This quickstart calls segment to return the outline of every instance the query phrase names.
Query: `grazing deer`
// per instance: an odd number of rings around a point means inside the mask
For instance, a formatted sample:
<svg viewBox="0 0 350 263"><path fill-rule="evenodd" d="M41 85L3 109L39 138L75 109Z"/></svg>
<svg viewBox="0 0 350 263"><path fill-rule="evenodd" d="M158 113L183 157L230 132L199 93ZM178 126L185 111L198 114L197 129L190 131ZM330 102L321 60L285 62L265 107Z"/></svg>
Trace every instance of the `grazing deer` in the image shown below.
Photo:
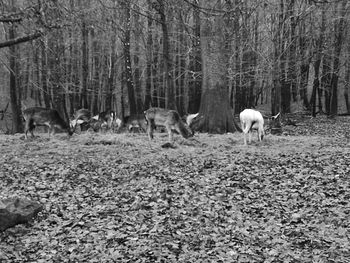
<svg viewBox="0 0 350 263"><path fill-rule="evenodd" d="M189 127L190 127L190 126L193 121L199 114L200 113L195 113L197 114L190 114L186 116L186 122Z"/></svg>
<svg viewBox="0 0 350 263"><path fill-rule="evenodd" d="M190 114L185 117L186 121L186 123L191 130L193 135L194 135L194 133L192 125L194 119L198 117L197 116L200 114L198 113L194 114Z"/></svg>
<svg viewBox="0 0 350 263"><path fill-rule="evenodd" d="M107 123L101 120L97 120L93 118L91 118L91 120L89 122L89 128L91 128L94 132L98 132L102 129L106 129L107 127Z"/></svg>
<svg viewBox="0 0 350 263"><path fill-rule="evenodd" d="M36 126L48 126L49 128L48 133L54 135L56 127L62 130L67 132L70 137L74 133L69 126L60 116L57 110L53 109L44 108L38 107L34 107L23 110L23 116L25 120L25 138L28 139L27 135L28 131L31 133L32 137L34 137L33 131Z"/></svg>
<svg viewBox="0 0 350 263"><path fill-rule="evenodd" d="M98 114L97 115L92 117L93 119L101 121L103 123L102 126L104 126L110 129L114 128L114 127L116 123L116 115L114 111L108 110L103 112L102 112Z"/></svg>
<svg viewBox="0 0 350 263"><path fill-rule="evenodd" d="M173 133L172 129L176 130L179 133L185 138L193 136L193 134L189 127L182 121L177 111L173 110L169 110L161 108L150 108L144 112L147 123L147 131L149 139L153 139L153 131L155 128L155 126L164 126L167 130L169 137L168 136L170 144L173 140Z"/></svg>
<svg viewBox="0 0 350 263"><path fill-rule="evenodd" d="M136 114L138 115L134 115L127 118L126 126L129 132L129 133L142 132L146 132L147 128L147 123L145 119L145 116L141 114L142 115Z"/></svg>
<svg viewBox="0 0 350 263"><path fill-rule="evenodd" d="M91 120L91 112L87 109L78 109L73 115L74 119L70 121L70 125L73 130L75 131L77 125L79 125L81 130L85 130L84 128L88 129L90 120Z"/></svg>
<svg viewBox="0 0 350 263"><path fill-rule="evenodd" d="M241 125L244 135L244 145L247 145L246 136L248 132L249 136L249 143L251 143L251 134L253 129L256 129L258 132L258 141L262 141L265 134L264 129L264 120L262 115L259 111L251 109L246 109L240 113L240 119Z"/></svg>

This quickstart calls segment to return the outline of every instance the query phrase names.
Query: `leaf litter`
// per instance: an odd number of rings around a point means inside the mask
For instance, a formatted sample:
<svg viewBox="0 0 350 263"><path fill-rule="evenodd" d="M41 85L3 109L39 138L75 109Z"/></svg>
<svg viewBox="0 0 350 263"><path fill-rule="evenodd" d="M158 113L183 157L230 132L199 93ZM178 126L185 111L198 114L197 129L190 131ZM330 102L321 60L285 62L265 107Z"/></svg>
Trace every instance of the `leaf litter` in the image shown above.
<svg viewBox="0 0 350 263"><path fill-rule="evenodd" d="M350 262L349 224L350 218L350 152L348 136L350 121L346 116L333 119L320 117L297 119L297 126L284 126L283 136L267 135L265 141L258 143L254 135L252 145L243 146L243 135L239 133L222 135L199 134L188 140L176 136L174 147L162 148L167 139L167 135L156 133L154 141L149 142L145 134L101 134L87 133L73 136L70 140L61 133L49 140L44 133L33 140L23 141L19 135L0 137L1 152L0 167L0 198L19 196L41 202L45 208L34 221L26 225L19 225L0 233L0 262L330 262Z"/></svg>

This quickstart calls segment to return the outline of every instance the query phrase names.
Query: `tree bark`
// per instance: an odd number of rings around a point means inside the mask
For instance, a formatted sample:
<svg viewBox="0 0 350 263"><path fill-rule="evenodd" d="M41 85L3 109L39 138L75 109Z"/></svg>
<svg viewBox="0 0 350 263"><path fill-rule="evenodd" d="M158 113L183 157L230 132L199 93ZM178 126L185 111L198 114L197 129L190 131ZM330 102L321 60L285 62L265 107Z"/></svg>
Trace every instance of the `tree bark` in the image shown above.
<svg viewBox="0 0 350 263"><path fill-rule="evenodd" d="M280 0L280 5L278 25L278 31L276 32L279 44L275 54L278 61L279 59L278 65L279 63L280 67L278 71L280 73L275 77L279 79L279 85L277 80L274 81L278 85L277 88L280 87L280 91L277 90L275 95L280 97L280 110L272 114L276 114L280 111L283 113L290 113L291 93L291 86L287 76L288 72L286 68L287 65L286 60L287 59L286 50L285 46L287 46L289 41L287 28L288 27L284 26L287 20L285 9L284 0ZM277 101L279 99L276 97ZM282 35L279 33L282 32Z"/></svg>
<svg viewBox="0 0 350 263"><path fill-rule="evenodd" d="M122 40L124 60L124 78L127 90L128 96L129 108L130 116L136 115L137 113L134 84L132 71L131 54L130 50L131 32L131 20L130 7L131 3L130 0L122 2L122 13L123 11L122 19L123 27L124 27Z"/></svg>
<svg viewBox="0 0 350 263"><path fill-rule="evenodd" d="M322 56L323 45L324 39L325 25L326 17L325 8L322 9L321 20L321 24L319 37L316 43L316 47L315 54L316 56L314 70L315 71L313 83L313 87L312 94L310 102L310 104L312 111L312 116L315 117L316 115L316 97L318 93L319 97L319 109L321 113L322 111L322 103L321 99L322 91L320 88L320 67Z"/></svg>
<svg viewBox="0 0 350 263"><path fill-rule="evenodd" d="M153 80L152 73L152 64L153 58L152 54L153 38L152 27L153 29L153 20L151 16L151 2L148 2L148 9L147 26L147 30L146 51L146 69L145 90L145 98L144 105L145 109L151 108L153 104L152 101L152 78Z"/></svg>
<svg viewBox="0 0 350 263"><path fill-rule="evenodd" d="M13 132L16 133L23 132L23 127L21 119L21 104L19 101L17 96L18 92L17 81L17 77L19 74L17 64L17 50L16 46L13 45L9 47L10 77L10 102L12 114ZM16 34L15 29L15 25L11 25L9 28L9 32L8 35L9 39L14 39ZM14 1L12 4L15 5Z"/></svg>
<svg viewBox="0 0 350 263"><path fill-rule="evenodd" d="M194 129L202 132L217 133L234 132L236 129L233 122L233 119L229 102L227 76L228 57L226 53L224 34L224 28L223 17L217 14L213 17L203 15L201 31L201 46L202 58L203 80L201 104L198 119L193 124ZM204 1L204 7L209 9L213 7L211 1L209 0ZM216 8L224 10L222 6L216 4Z"/></svg>
<svg viewBox="0 0 350 263"><path fill-rule="evenodd" d="M160 16L160 21L162 30L162 34L163 40L162 38L163 48L163 69L166 86L166 103L165 107L168 109L176 109L175 95L171 72L172 67L171 64L170 47L169 40L168 23L166 17L165 5L165 1L161 0L158 0L158 6L159 4L158 12Z"/></svg>
<svg viewBox="0 0 350 263"><path fill-rule="evenodd" d="M47 40L48 39L45 38L41 39L41 78L42 92L44 100L44 103L46 108L50 108L51 104L51 99L50 92L48 86L48 76L47 72L48 68L47 47Z"/></svg>
<svg viewBox="0 0 350 263"><path fill-rule="evenodd" d="M12 46L18 44L30 41L38 38L44 35L43 34L42 32L36 32L32 34L26 36L20 37L15 38L15 37L3 42L0 42L0 49L6 47Z"/></svg>
<svg viewBox="0 0 350 263"><path fill-rule="evenodd" d="M140 10L138 10L138 6L134 6L135 11L133 16L135 25L135 31L134 35L135 41L135 52L133 57L134 67L134 77L133 77L135 85L135 96L136 110L137 114L141 114L146 110L144 107L143 103L142 90L141 75L140 54L141 56L140 48L142 41L141 37L143 28L140 20L140 16L139 14Z"/></svg>
<svg viewBox="0 0 350 263"><path fill-rule="evenodd" d="M88 89L89 67L89 52L88 48L89 34L88 29L86 23L86 21L82 21L82 47L81 45L82 53L82 86L80 104L82 108L88 108L88 101L87 97L88 97L87 93Z"/></svg>
<svg viewBox="0 0 350 263"><path fill-rule="evenodd" d="M331 93L330 102L330 115L337 115L338 111L338 83L340 67L340 58L342 47L344 40L345 21L345 17L347 10L346 8L347 0L343 0L339 6L340 18L336 21L334 25L335 39L334 48L333 65L333 69L330 82Z"/></svg>
<svg viewBox="0 0 350 263"><path fill-rule="evenodd" d="M189 79L190 78L188 97L188 113L196 113L199 111L201 100L201 95L202 89L201 91L202 82L201 69L202 71L201 64L201 59L200 36L200 13L196 6L193 10L193 26L192 35L193 33L192 42L192 46L190 56L190 65L189 69L190 73ZM198 7L198 0L193 0L193 3Z"/></svg>

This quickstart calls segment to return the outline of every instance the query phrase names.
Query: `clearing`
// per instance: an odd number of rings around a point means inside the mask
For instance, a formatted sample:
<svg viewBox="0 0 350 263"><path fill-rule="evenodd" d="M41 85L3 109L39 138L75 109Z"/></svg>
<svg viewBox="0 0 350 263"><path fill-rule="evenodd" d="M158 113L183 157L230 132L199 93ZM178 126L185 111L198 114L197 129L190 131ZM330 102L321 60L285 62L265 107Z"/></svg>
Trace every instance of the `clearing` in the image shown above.
<svg viewBox="0 0 350 263"><path fill-rule="evenodd" d="M242 133L219 135L198 134L186 141L175 134L176 149L165 149L160 146L167 141L167 135L156 133L154 142L148 142L146 134L102 134L92 133L76 134L68 140L66 135L60 134L49 140L46 134L40 134L37 139L25 141L23 134L13 135L0 135L0 198L17 196L30 198L44 204L44 209L34 221L26 225L19 225L0 233L0 262L229 262L350 262L350 146L350 117L338 117L334 119L305 117L297 121L298 126L285 126L283 136L267 135L263 143L258 143L254 133L252 145L244 147Z"/></svg>

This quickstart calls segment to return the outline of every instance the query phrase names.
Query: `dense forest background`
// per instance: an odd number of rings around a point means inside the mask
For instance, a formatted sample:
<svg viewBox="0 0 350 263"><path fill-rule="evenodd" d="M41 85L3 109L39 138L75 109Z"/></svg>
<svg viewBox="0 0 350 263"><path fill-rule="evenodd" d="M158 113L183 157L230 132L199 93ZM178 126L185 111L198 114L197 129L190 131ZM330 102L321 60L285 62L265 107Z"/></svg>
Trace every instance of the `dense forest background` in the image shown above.
<svg viewBox="0 0 350 263"><path fill-rule="evenodd" d="M319 112L332 116L342 113L350 113L349 94L350 70L349 59L350 47L349 34L350 2L346 0L225 0L76 0L0 0L0 107L2 120L10 119L10 132L22 131L21 109L35 105L58 109L67 120L78 108L89 108L94 114L107 109L115 110L119 118L139 114L151 106L177 109L181 115L199 112L209 118L207 130L212 131L210 117L219 121L216 125L227 131L233 130L232 124L227 121L232 115L231 108L236 114L245 108L265 108L272 114L307 110L314 116Z"/></svg>

